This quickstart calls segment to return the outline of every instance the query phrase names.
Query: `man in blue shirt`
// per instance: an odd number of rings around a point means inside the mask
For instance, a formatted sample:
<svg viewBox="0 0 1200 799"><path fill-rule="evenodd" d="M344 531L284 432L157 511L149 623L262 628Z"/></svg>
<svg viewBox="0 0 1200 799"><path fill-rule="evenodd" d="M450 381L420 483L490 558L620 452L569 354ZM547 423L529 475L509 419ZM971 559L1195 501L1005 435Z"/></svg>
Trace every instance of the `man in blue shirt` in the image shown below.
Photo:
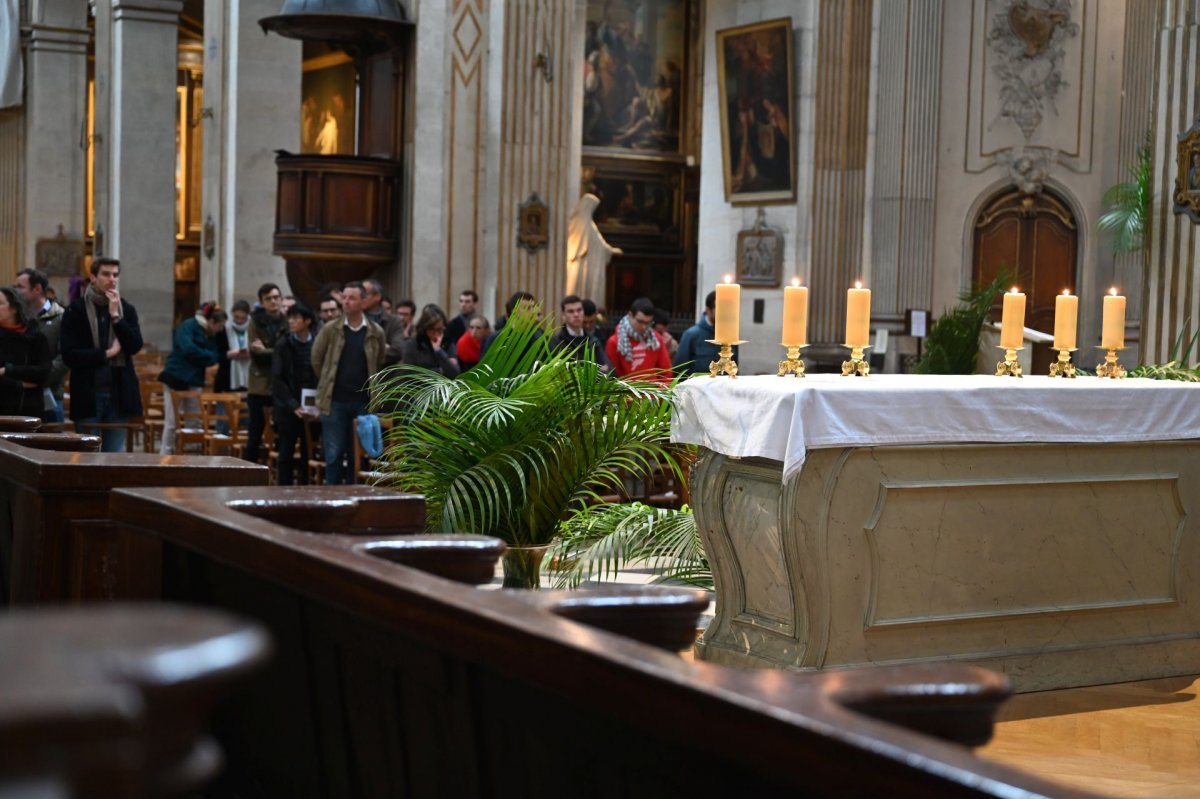
<svg viewBox="0 0 1200 799"><path fill-rule="evenodd" d="M673 363L676 374L686 374L690 375L708 373L711 362L719 359L719 346L707 342L715 337L715 290L706 296L704 312L700 320L682 335ZM734 350L735 360L737 356L736 346Z"/></svg>

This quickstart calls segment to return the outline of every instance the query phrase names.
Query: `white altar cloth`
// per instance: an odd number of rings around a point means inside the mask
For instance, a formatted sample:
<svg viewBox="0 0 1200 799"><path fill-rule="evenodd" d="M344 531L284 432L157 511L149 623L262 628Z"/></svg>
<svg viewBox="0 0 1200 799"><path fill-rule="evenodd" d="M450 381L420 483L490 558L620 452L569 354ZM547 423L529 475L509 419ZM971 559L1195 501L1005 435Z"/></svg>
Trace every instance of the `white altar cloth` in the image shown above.
<svg viewBox="0 0 1200 799"><path fill-rule="evenodd" d="M696 376L680 384L678 403L672 418L672 441L697 444L727 456L768 458L782 462L785 481L802 469L808 449L858 446L983 442L988 443L1112 442L1155 441L1200 438L1200 383L1143 379L1112 380L1090 377L1071 379L1029 376L1020 379L987 375L951 376L880 374L865 378L813 373L802 379L774 376L722 377Z"/></svg>

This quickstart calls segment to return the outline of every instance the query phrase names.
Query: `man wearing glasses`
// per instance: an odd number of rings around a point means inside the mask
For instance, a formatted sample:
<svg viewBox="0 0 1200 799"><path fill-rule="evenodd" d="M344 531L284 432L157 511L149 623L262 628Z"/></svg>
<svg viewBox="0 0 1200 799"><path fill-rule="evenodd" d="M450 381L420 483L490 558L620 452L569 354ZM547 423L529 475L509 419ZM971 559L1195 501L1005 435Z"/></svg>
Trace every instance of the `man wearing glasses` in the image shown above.
<svg viewBox="0 0 1200 799"><path fill-rule="evenodd" d="M634 301L628 314L622 318L606 346L606 353L617 377L641 376L670 381L672 376L670 359L664 342L653 328L655 307L648 298L643 297Z"/></svg>

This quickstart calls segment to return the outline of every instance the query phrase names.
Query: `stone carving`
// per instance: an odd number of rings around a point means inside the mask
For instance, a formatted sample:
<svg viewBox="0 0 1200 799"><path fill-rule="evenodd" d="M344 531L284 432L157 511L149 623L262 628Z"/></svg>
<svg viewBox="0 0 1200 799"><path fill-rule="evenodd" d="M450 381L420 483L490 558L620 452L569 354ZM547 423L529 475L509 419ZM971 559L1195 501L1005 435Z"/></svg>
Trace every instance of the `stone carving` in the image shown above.
<svg viewBox="0 0 1200 799"><path fill-rule="evenodd" d="M1030 194L1040 193L1055 158L1054 149L1044 147L1021 146L996 153L996 162L1008 169L1010 179L1023 193Z"/></svg>
<svg viewBox="0 0 1200 799"><path fill-rule="evenodd" d="M606 299L606 278L608 264L613 256L624 254L621 249L608 244L593 220L593 215L600 201L596 195L587 192L580 199L572 213L569 222L567 246L567 267L566 294L575 294L595 301L598 306L604 306Z"/></svg>
<svg viewBox="0 0 1200 799"><path fill-rule="evenodd" d="M997 57L992 70L1000 80L1001 116L1012 119L1028 142L1042 121L1047 105L1053 110L1054 99L1067 84L1063 77L1064 45L1066 39L1078 35L1080 26L1071 20L1071 0L1007 0L993 16L988 38L990 46Z"/></svg>
<svg viewBox="0 0 1200 799"><path fill-rule="evenodd" d="M50 277L68 277L81 274L83 270L84 242L78 239L68 239L65 235L63 226L58 224L58 232L55 237L37 240L35 247L35 266Z"/></svg>

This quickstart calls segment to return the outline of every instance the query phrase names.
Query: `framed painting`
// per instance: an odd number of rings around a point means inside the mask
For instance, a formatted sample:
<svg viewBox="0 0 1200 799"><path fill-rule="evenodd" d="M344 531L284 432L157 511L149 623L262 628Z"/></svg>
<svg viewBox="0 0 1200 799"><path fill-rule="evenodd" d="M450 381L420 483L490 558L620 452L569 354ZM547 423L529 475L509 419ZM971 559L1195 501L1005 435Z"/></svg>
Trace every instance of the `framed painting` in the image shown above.
<svg viewBox="0 0 1200 799"><path fill-rule="evenodd" d="M1177 137L1177 171L1173 201L1175 214L1187 214L1193 223L1200 223L1200 116L1191 126Z"/></svg>
<svg viewBox="0 0 1200 799"><path fill-rule="evenodd" d="M303 65L302 83L301 130L301 152L307 154L340 155L353 155L355 151L356 72L353 62L345 53L337 52L306 60Z"/></svg>
<svg viewBox="0 0 1200 799"><path fill-rule="evenodd" d="M583 147L622 151L645 151L661 153L678 153L679 149L687 30L686 0L588 0L585 28L583 74Z"/></svg>
<svg viewBox="0 0 1200 799"><path fill-rule="evenodd" d="M718 31L716 35L716 47L724 178L726 200L734 204L757 204L794 201L796 195L793 69L793 32L791 18L784 18Z"/></svg>
<svg viewBox="0 0 1200 799"><path fill-rule="evenodd" d="M674 165L666 165L653 169L628 167L616 163L602 166L585 166L583 176L583 191L594 194L600 201L592 218L605 237L617 246L631 245L643 249L678 251L681 247L682 198L680 169Z"/></svg>

